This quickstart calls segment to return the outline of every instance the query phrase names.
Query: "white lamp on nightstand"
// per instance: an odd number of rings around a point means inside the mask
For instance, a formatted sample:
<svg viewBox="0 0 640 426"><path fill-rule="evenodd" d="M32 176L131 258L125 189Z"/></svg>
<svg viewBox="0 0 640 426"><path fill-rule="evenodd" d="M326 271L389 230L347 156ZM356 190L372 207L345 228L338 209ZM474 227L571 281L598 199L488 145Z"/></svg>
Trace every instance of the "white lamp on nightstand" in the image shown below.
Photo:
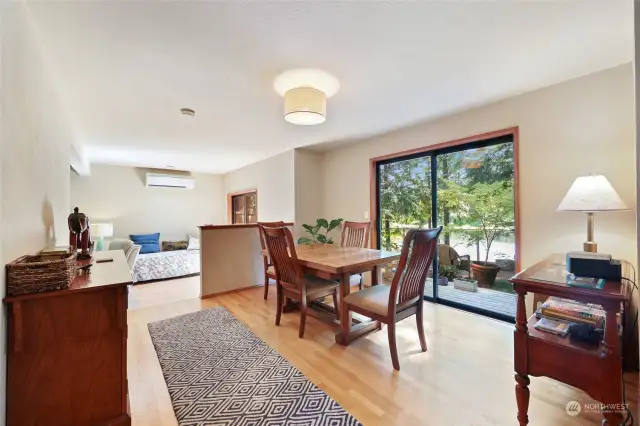
<svg viewBox="0 0 640 426"><path fill-rule="evenodd" d="M583 250L589 252L597 252L597 245L594 241L594 212L629 210L627 206L604 175L591 175L577 178L572 185L557 209L559 211L577 211L586 212L588 221L587 228L587 240L583 245Z"/></svg>
<svg viewBox="0 0 640 426"><path fill-rule="evenodd" d="M96 244L96 251L103 251L103 243L104 237L111 237L113 234L113 225L110 223L96 223L94 224L90 224L91 234L92 237L95 238Z"/></svg>

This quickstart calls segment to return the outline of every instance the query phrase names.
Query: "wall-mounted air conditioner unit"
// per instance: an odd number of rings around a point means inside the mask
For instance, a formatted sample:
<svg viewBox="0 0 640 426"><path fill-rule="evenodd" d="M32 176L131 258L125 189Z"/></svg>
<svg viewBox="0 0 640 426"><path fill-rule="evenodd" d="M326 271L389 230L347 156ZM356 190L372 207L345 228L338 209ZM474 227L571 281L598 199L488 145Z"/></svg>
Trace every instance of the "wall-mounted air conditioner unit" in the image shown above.
<svg viewBox="0 0 640 426"><path fill-rule="evenodd" d="M146 187L168 187L173 188L194 189L194 179L189 176L183 176L167 174L147 173L146 176Z"/></svg>

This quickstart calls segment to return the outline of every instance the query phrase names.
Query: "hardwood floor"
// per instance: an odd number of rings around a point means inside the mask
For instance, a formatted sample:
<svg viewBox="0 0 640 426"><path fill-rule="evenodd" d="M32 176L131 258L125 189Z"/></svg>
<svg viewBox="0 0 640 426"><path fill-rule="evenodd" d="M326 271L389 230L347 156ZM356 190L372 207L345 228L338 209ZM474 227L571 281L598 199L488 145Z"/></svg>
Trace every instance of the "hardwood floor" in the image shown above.
<svg viewBox="0 0 640 426"><path fill-rule="evenodd" d="M397 333L401 372L395 372L391 364L386 331L375 333L346 347L338 346L334 340L334 327L308 316L304 340L297 337L299 317L297 313L283 314L280 327L275 327L275 289L265 302L261 287L203 300L197 298L200 277L133 286L130 293L129 330L129 387L132 417L134 426L177 426L167 390L147 328L147 323L215 306L224 306L249 327L253 332L285 357L312 381L329 394L366 426L416 425L445 426L509 426L517 424L513 364L513 325L471 314L443 306L426 303L424 310L428 352L421 352L414 317L398 323ZM566 402L574 400L584 403L594 402L585 393L546 378L531 378L530 424L549 426L600 425L601 417L594 413L583 413L571 418L565 411ZM626 391L636 422L640 420L638 410L639 374L626 374Z"/></svg>
<svg viewBox="0 0 640 426"><path fill-rule="evenodd" d="M129 296L129 311L157 306L161 306L183 300L199 298L200 293L199 276L183 278L178 279L154 282L147 284L139 284L130 287Z"/></svg>

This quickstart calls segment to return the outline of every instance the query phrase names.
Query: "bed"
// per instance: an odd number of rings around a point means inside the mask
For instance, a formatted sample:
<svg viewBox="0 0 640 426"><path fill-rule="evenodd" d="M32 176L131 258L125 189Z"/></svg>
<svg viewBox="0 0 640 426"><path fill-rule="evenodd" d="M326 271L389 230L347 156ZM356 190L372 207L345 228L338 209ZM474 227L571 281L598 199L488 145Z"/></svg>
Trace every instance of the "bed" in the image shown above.
<svg viewBox="0 0 640 426"><path fill-rule="evenodd" d="M176 250L153 253L141 254L138 255L134 265L132 274L134 283L138 283L182 277L187 276L200 275L200 250Z"/></svg>

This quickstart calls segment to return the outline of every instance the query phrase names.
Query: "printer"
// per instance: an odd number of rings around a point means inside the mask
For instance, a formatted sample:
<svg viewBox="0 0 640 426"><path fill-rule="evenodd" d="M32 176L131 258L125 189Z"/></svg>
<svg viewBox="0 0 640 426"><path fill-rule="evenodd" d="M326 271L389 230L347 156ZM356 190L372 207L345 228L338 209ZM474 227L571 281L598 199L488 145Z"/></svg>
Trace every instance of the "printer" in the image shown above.
<svg viewBox="0 0 640 426"><path fill-rule="evenodd" d="M581 251L573 251L566 254L566 266L567 272L572 274L577 277L581 277L600 278L608 280L621 281L621 261L612 259L612 255Z"/></svg>

